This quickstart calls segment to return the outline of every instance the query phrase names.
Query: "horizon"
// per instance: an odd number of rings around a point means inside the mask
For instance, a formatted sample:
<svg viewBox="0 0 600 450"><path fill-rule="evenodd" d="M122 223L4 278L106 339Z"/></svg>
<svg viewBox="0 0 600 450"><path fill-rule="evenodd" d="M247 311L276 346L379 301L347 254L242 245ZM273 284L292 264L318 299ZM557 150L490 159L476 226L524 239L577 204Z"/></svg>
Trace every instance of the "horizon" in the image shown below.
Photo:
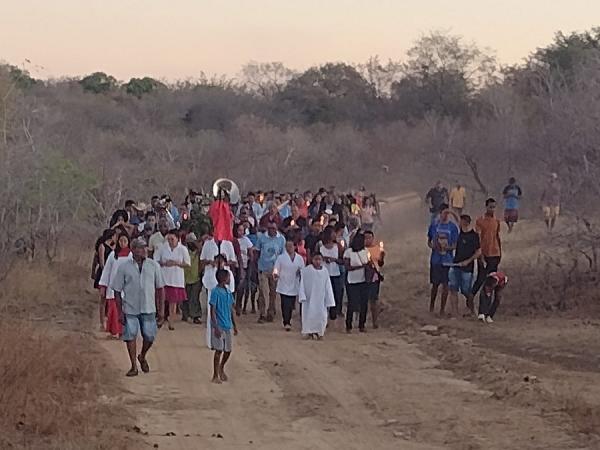
<svg viewBox="0 0 600 450"><path fill-rule="evenodd" d="M125 8L116 0L85 4L72 0L56 0L50 3L25 0L17 4L6 5L0 23L0 39L4 44L0 60L27 70L38 79L78 78L94 72L106 72L121 81L147 76L171 82L198 78L201 74L237 78L247 62L282 62L286 67L299 72L328 62L363 63L373 56L378 56L382 62L404 60L406 52L419 37L431 31L446 30L483 49L490 49L502 66L520 64L535 50L551 43L556 33L588 30L596 26L588 17L600 17L600 2L572 0L568 14L558 2L549 5L544 0L529 0L525 5L516 0L507 0L500 5L491 0L462 0L458 6L442 0L432 0L426 5L405 5L389 0L380 0L376 3L359 0L331 0L326 3L308 0L300 4L263 0L259 6L239 0L232 0L225 5L214 1L182 0L166 3L143 4L136 2Z"/></svg>

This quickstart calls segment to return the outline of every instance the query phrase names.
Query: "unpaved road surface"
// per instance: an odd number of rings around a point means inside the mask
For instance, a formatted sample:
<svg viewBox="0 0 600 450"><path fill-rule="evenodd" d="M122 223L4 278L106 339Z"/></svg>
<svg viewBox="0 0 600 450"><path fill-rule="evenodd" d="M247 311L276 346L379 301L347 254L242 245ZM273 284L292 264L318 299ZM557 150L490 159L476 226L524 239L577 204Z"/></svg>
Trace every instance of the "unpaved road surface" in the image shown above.
<svg viewBox="0 0 600 450"><path fill-rule="evenodd" d="M419 331L419 326L405 317L391 327L360 334L345 335L340 323L331 326L322 342L302 340L296 316L293 333L285 333L278 322L262 325L255 323L256 316L248 315L239 320L240 335L234 340L234 350L228 368L230 381L221 385L211 384L212 354L204 345L204 326L178 323L175 331L161 330L149 357L152 372L130 379L122 377L123 395L116 402L131 411L137 418L140 448L181 449L384 449L429 450L442 449L475 450L596 448L587 437L575 431L570 423L563 420L564 412L537 405L537 387L524 386L528 393L525 401L515 401L518 389L499 392L498 380L511 386L510 370L518 363L477 347L473 340L460 338L449 320L439 327L443 332L434 337ZM398 311L426 308L426 302L416 298L407 299L397 283L387 280L383 300ZM424 234L408 219L402 227L418 230L413 237L392 242L393 237L385 234L391 264L398 263L404 248ZM123 375L129 367L125 346L119 342L103 341L103 346ZM387 206L403 213L417 209L417 200L401 198ZM579 377L589 386L599 380L595 374L587 372ZM389 272L409 276L416 269L405 265ZM530 370L529 365L517 370Z"/></svg>

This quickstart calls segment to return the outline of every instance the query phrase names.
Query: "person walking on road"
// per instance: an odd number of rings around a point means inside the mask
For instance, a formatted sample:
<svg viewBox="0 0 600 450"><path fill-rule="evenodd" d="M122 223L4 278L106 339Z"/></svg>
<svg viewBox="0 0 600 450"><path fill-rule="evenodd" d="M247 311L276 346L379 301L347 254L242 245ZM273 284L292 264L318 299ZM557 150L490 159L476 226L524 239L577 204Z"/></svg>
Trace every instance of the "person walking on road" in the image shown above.
<svg viewBox="0 0 600 450"><path fill-rule="evenodd" d="M428 191L425 198L425 202L429 207L432 223L437 217L441 210L440 208L443 204L447 204L449 199L448 190L443 186L441 181L438 180L435 186Z"/></svg>
<svg viewBox="0 0 600 450"><path fill-rule="evenodd" d="M431 286L430 297L430 313L434 312L439 287L442 286L440 310L440 316L444 317L446 304L448 297L449 270L454 260L454 251L456 247L459 231L457 225L450 220L451 213L448 204L443 204L439 207L441 211L439 221L431 223L428 232L428 245L431 250L430 265L430 282Z"/></svg>
<svg viewBox="0 0 600 450"><path fill-rule="evenodd" d="M486 207L486 213L476 220L476 230L480 238L481 254L477 264L478 272L476 281L473 287L472 294L476 295L489 274L497 271L501 260L500 222L495 216L495 212L497 204L494 198L488 198L485 203Z"/></svg>
<svg viewBox="0 0 600 450"><path fill-rule="evenodd" d="M275 304L276 298L276 290L275 281L273 277L273 270L278 256L284 252L285 240L283 236L278 233L278 225L272 222L267 225L267 232L259 236L256 248L258 252L259 288L259 295L258 304L260 316L257 323L272 322L276 312L276 308Z"/></svg>
<svg viewBox="0 0 600 450"><path fill-rule="evenodd" d="M209 303L210 307L211 338L210 343L211 348L214 352L213 363L213 375L212 382L219 384L229 380L224 370L226 362L228 361L232 351L232 329L235 336L238 332L236 324L234 309L235 303L234 296L228 287L230 283L231 271L221 268L216 270L216 278L217 286L211 292Z"/></svg>
<svg viewBox="0 0 600 450"><path fill-rule="evenodd" d="M449 196L449 205L455 214L460 217L463 213L463 211L466 205L466 188L457 180L455 186L451 190Z"/></svg>
<svg viewBox="0 0 600 450"><path fill-rule="evenodd" d="M299 293L299 301L302 306L302 334L312 339L322 340L327 326L328 314L328 310L335 307L335 301L329 273L323 266L323 258L321 254L317 252L313 256L311 264L301 270L301 277Z"/></svg>
<svg viewBox="0 0 600 450"><path fill-rule="evenodd" d="M561 186L556 173L552 173L551 176L546 185L541 198L545 222L547 229L551 232L554 228L557 219L560 213L561 195Z"/></svg>
<svg viewBox="0 0 600 450"><path fill-rule="evenodd" d="M519 216L519 208L522 195L522 191L515 178L511 177L509 180L508 185L503 189L504 207L504 219L508 227L508 233L512 232L515 223L517 223Z"/></svg>
<svg viewBox="0 0 600 450"><path fill-rule="evenodd" d="M295 243L291 240L287 240L285 246L285 252L278 256L274 266L273 275L274 279L277 284L276 291L281 296L281 306L283 321L283 325L286 331L291 331L291 321L296 299L298 295L300 283L300 272L304 266L304 260L295 250Z"/></svg>
<svg viewBox="0 0 600 450"><path fill-rule="evenodd" d="M111 282L111 286L123 315L123 341L125 341L131 364L131 369L125 374L129 377L138 375L137 361L139 362L143 372L147 373L150 369L147 360L147 354L157 335L157 313L156 296L158 292L158 323L162 324L164 307L164 282L160 265L147 257L147 245L144 239L137 238L131 243L133 258L120 266L115 277ZM136 344L137 337L140 332L143 338L142 349L136 360L137 349Z"/></svg>

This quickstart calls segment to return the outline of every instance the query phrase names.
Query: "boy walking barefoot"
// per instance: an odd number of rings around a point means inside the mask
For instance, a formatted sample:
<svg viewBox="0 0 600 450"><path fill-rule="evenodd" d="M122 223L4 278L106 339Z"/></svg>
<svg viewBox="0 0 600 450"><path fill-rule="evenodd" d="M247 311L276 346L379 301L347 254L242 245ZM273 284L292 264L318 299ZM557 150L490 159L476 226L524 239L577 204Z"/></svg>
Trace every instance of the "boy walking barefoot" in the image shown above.
<svg viewBox="0 0 600 450"><path fill-rule="evenodd" d="M235 301L233 296L227 287L230 280L230 275L228 271L224 269L218 269L216 275L218 286L212 290L210 299L212 332L211 337L211 347L214 351L213 368L214 369L212 382L219 384L229 379L224 370L225 365L231 355L232 347L232 329L235 336L238 331L235 322Z"/></svg>

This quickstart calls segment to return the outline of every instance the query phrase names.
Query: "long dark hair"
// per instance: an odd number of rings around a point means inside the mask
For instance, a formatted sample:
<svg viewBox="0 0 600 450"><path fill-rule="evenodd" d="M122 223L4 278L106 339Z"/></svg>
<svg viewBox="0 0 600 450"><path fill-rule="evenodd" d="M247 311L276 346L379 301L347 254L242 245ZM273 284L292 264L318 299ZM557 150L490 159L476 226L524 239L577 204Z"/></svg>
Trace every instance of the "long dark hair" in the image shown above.
<svg viewBox="0 0 600 450"><path fill-rule="evenodd" d="M350 247L354 252L358 252L364 250L365 248L365 237L363 231L358 231L352 240Z"/></svg>
<svg viewBox="0 0 600 450"><path fill-rule="evenodd" d="M99 249L100 245L104 244L107 240L113 237L116 232L112 229L105 229L102 234L97 240L94 246L96 253Z"/></svg>
<svg viewBox="0 0 600 450"><path fill-rule="evenodd" d="M123 248L121 247L119 242L117 240L117 243L114 250L115 259L117 259L119 258L119 254ZM130 248L131 242L131 240L128 234L124 234L120 236L119 239L124 236L125 237L127 238L128 243L126 248Z"/></svg>

